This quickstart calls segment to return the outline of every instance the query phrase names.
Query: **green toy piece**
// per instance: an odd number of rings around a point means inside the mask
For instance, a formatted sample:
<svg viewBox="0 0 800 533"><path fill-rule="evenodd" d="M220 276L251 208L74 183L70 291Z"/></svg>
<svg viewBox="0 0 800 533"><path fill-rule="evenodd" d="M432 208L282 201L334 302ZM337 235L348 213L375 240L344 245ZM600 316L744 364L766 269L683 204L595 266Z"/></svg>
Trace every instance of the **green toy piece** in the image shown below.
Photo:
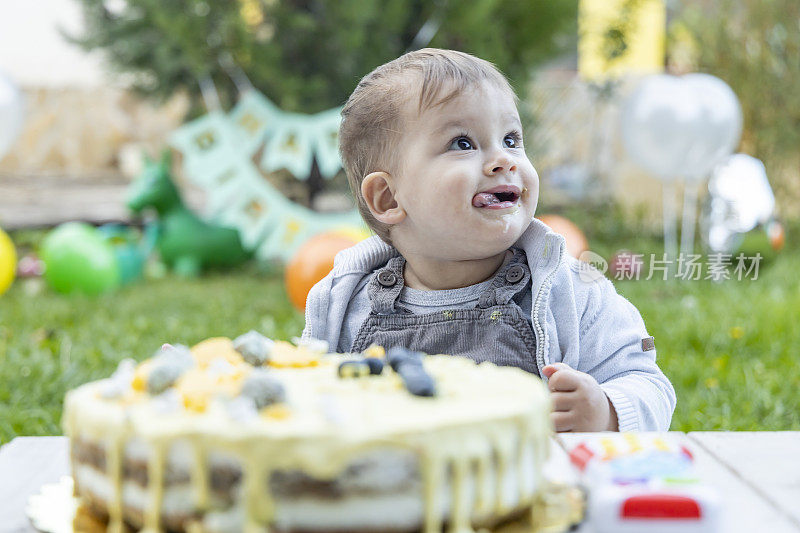
<svg viewBox="0 0 800 533"><path fill-rule="evenodd" d="M214 225L202 220L184 205L179 192L170 174L171 158L169 151L165 151L160 161L156 162L146 157L144 169L138 178L131 184L127 205L131 211L138 213L147 208L153 208L158 216L158 228L155 243L163 261L179 275L188 276L195 276L208 267L227 267L239 265L253 255L242 247L238 230Z"/></svg>

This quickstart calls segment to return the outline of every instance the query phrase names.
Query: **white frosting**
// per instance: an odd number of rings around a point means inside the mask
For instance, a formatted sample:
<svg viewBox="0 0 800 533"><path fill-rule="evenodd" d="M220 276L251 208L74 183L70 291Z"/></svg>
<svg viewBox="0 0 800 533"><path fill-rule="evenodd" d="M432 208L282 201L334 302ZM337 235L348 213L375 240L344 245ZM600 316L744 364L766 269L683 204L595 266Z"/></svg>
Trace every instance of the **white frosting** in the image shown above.
<svg viewBox="0 0 800 533"><path fill-rule="evenodd" d="M102 381L101 389L100 393L103 398L110 399L119 398L131 389L131 383L134 377L135 365L135 361L131 359L124 359L119 364L116 370L110 378Z"/></svg>

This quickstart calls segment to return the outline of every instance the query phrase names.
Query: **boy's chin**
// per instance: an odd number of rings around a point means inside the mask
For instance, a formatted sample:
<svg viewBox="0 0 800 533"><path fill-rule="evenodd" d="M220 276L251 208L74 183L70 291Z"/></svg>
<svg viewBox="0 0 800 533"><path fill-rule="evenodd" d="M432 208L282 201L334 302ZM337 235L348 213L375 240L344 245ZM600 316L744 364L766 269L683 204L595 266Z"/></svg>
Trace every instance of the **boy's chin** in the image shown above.
<svg viewBox="0 0 800 533"><path fill-rule="evenodd" d="M481 240L487 243L496 246L503 246L507 248L515 243L527 228L530 222L525 222L522 217L518 218L503 220L485 226L476 231L475 236L480 235Z"/></svg>
<svg viewBox="0 0 800 533"><path fill-rule="evenodd" d="M463 243L469 243L470 247L469 255L471 255L475 258L490 257L507 250L515 244L526 228L521 228L517 226L511 226L507 231L494 229L477 232L468 235L464 235Z"/></svg>

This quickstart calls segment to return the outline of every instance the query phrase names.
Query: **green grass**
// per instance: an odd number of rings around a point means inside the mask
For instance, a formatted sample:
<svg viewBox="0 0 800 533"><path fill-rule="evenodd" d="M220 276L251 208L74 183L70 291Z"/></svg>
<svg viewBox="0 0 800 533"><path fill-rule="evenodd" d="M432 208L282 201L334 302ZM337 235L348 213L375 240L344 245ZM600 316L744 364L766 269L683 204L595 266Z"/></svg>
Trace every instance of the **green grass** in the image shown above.
<svg viewBox="0 0 800 533"><path fill-rule="evenodd" d="M633 302L642 313L649 331L656 339L658 363L675 386L678 401L672 424L673 430L798 430L800 426L800 369L797 346L800 341L800 328L797 323L800 309L800 280L797 275L800 252L784 252L760 272L757 280L732 280L722 283L698 282L629 281L617 284L618 290Z"/></svg>
<svg viewBox="0 0 800 533"><path fill-rule="evenodd" d="M0 441L5 442L18 435L52 435L61 433L60 420L63 398L66 391L88 381L106 377L115 369L119 360L128 357L139 360L149 357L165 342L191 344L212 336L235 336L254 328L273 338L288 339L301 333L304 316L289 305L280 274L243 269L235 274L218 274L195 280L168 278L147 281L95 298L77 295L63 296L44 288L37 294L28 295L29 285L18 281L0 299Z"/></svg>
<svg viewBox="0 0 800 533"><path fill-rule="evenodd" d="M145 359L164 342L191 344L214 335L234 336L253 328L275 338L287 339L300 333L304 318L289 305L279 270L261 271L248 266L229 274L216 274L192 281L170 277L142 282L96 298L57 295L44 286L37 292L30 281L18 280L0 299L0 441L5 442L18 435L60 435L60 417L64 392L84 382L108 376L121 358ZM679 400L671 428L677 430L800 430L800 365L797 360L800 343L800 275L800 250L787 250L762 268L756 281L730 281L718 284L707 281L665 282L660 280L615 282L619 291L639 308L657 345L659 364L673 383ZM647 252L659 249L658 241L626 238L626 247ZM605 255L615 248L606 241L597 241L588 230L593 248ZM36 238L23 233L14 239L35 242Z"/></svg>

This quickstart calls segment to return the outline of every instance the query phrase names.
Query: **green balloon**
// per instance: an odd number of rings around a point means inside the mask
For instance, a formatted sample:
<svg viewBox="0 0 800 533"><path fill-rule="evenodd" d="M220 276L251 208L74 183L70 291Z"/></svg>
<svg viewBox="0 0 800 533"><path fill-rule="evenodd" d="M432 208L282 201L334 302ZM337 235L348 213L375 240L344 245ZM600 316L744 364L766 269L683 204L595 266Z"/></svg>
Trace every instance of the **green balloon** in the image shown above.
<svg viewBox="0 0 800 533"><path fill-rule="evenodd" d="M45 280L57 291L67 293L78 291L90 294L97 294L116 287L119 283L120 277L117 259L112 246L90 225L77 222L69 222L56 228L45 238L41 250L41 257L45 265Z"/></svg>

